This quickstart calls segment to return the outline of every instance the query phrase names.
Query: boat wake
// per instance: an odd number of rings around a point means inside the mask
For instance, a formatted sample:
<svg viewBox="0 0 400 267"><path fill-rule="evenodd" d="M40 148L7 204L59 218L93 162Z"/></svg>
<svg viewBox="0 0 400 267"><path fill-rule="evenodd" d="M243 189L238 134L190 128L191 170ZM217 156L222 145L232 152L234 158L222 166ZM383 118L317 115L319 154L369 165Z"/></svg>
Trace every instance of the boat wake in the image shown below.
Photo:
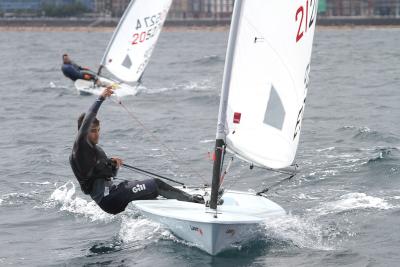
<svg viewBox="0 0 400 267"><path fill-rule="evenodd" d="M323 227L311 219L304 219L298 216L287 214L289 215L280 216L268 221L264 222L263 227L263 231L264 239L269 242L290 246L319 250L334 250L335 246L326 238Z"/></svg>
<svg viewBox="0 0 400 267"><path fill-rule="evenodd" d="M203 80L197 81L184 81L180 83L176 84L171 87L151 88L150 87L139 90L140 95L141 94L145 94L150 95L177 91L192 92L204 92L213 91L217 85L214 85L211 80L207 79Z"/></svg>

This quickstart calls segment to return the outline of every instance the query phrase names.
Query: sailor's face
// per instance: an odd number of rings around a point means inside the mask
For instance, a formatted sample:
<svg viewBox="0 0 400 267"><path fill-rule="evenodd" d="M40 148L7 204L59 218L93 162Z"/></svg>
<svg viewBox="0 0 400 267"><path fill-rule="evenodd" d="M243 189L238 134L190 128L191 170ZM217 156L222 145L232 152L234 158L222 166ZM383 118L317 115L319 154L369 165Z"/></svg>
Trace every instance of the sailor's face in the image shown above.
<svg viewBox="0 0 400 267"><path fill-rule="evenodd" d="M88 135L88 138L91 143L95 145L96 144L98 144L99 138L100 126L92 126L92 127Z"/></svg>
<svg viewBox="0 0 400 267"><path fill-rule="evenodd" d="M65 64L69 64L71 61L68 55L64 55L63 57L63 61Z"/></svg>

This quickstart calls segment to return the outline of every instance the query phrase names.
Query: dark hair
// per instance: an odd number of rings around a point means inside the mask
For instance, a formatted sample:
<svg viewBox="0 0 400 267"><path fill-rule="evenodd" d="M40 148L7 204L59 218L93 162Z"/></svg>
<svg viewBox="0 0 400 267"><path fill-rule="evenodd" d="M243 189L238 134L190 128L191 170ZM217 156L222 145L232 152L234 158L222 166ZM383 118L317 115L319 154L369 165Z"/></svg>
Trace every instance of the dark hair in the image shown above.
<svg viewBox="0 0 400 267"><path fill-rule="evenodd" d="M79 130L82 124L86 114L84 113L83 113L79 116L78 121L78 130ZM93 126L99 126L100 122L96 117L92 123Z"/></svg>

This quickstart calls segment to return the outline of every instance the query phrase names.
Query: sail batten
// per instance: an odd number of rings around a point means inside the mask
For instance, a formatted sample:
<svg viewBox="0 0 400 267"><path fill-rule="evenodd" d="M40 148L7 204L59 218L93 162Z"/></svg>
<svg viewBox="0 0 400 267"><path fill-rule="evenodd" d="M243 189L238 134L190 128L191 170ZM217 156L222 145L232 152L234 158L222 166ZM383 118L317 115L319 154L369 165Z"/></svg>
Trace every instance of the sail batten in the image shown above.
<svg viewBox="0 0 400 267"><path fill-rule="evenodd" d="M225 66L223 92L221 96L226 95L226 117L224 122L220 121L218 133L224 132L226 136L226 143L228 148L245 160L258 165L270 168L284 168L290 166L294 160L298 145L306 95L308 90L310 65L312 47L317 9L317 1L313 0L240 0L241 9L235 27L231 32L236 32L232 58L227 57L231 62Z"/></svg>
<svg viewBox="0 0 400 267"><path fill-rule="evenodd" d="M120 80L124 82L138 82L144 71L149 61L159 36L166 17L173 0L159 0L155 1L141 0L132 0L128 6L117 27L112 37L101 62L101 68L105 68L112 74Z"/></svg>

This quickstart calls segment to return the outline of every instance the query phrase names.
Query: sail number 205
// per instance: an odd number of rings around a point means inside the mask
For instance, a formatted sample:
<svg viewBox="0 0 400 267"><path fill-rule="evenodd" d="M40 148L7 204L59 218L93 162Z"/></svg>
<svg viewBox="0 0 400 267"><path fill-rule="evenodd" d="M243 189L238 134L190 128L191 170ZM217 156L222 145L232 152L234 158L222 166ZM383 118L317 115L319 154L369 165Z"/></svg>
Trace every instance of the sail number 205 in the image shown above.
<svg viewBox="0 0 400 267"><path fill-rule="evenodd" d="M141 18L137 19L135 30L136 31L133 35L132 45L134 45L145 42L145 41L150 39L156 35L156 33L160 26L161 22L161 18L162 14L158 12L158 14L151 16Z"/></svg>
<svg viewBox="0 0 400 267"><path fill-rule="evenodd" d="M295 20L298 24L298 29L296 37L296 42L299 42L302 38L307 32L308 29L312 27L315 21L317 13L317 0L307 0L305 4L305 6L300 6L297 10L295 16Z"/></svg>

